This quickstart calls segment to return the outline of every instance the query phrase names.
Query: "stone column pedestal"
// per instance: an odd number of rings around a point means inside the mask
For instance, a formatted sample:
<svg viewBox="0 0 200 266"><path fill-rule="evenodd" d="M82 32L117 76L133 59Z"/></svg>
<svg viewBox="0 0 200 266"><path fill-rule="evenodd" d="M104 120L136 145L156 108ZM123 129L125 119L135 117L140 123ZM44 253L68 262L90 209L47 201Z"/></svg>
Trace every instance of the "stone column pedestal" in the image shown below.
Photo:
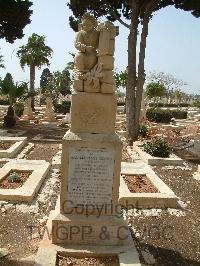
<svg viewBox="0 0 200 266"><path fill-rule="evenodd" d="M53 238L52 240L54 244L78 244L113 245L119 245L126 241L129 236L127 224L123 220L121 216L121 208L118 203L120 179L120 172L122 144L117 134L103 134L81 133L75 133L68 131L64 137L62 146L61 175L60 214L53 221ZM102 237L105 233L105 239Z"/></svg>

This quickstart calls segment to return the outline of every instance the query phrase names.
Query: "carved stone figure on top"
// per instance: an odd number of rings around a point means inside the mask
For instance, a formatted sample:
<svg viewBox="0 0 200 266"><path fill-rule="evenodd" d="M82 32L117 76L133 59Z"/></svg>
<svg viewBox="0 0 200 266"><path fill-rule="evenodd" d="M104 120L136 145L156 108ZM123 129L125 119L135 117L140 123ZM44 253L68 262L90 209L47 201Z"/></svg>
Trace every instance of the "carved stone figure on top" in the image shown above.
<svg viewBox="0 0 200 266"><path fill-rule="evenodd" d="M85 13L82 18L81 30L77 33L75 41L75 46L78 51L75 56L75 66L74 73L75 71L74 90L76 91L114 93L115 89L115 83L113 74L114 62L114 44L116 33L116 29L112 23L108 22L102 23L98 25L97 21L94 16L88 13Z"/></svg>
<svg viewBox="0 0 200 266"><path fill-rule="evenodd" d="M97 26L97 22L95 18L91 15L89 13L85 13L82 18L81 23L82 29L77 33L75 41L75 46L78 51L75 56L75 74L74 89L77 91L82 91L84 90L83 85L83 81L87 79L90 79L90 72L92 69L97 63L97 51L99 40L99 33L96 28Z"/></svg>
<svg viewBox="0 0 200 266"><path fill-rule="evenodd" d="M97 63L97 51L99 40L99 33L96 29L97 25L97 21L96 20L93 16L88 13L85 13L82 18L82 30L79 31L76 36L75 42L75 46L78 51L78 52L75 57L75 65L77 69L84 73L85 73L91 70Z"/></svg>

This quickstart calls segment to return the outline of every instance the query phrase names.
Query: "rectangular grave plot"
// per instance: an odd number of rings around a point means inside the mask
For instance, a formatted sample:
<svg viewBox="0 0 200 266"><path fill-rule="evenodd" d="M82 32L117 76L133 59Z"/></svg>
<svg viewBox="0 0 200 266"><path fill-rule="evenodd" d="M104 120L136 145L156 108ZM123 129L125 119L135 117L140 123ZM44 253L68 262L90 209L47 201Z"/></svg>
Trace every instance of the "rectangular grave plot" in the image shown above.
<svg viewBox="0 0 200 266"><path fill-rule="evenodd" d="M22 149L26 144L27 142L27 137L11 137L1 136L0 139L0 158L14 158Z"/></svg>
<svg viewBox="0 0 200 266"><path fill-rule="evenodd" d="M159 192L157 188L155 186L150 180L147 176L146 174L134 174L130 175L123 175L123 178L128 188L131 193L157 193Z"/></svg>
<svg viewBox="0 0 200 266"><path fill-rule="evenodd" d="M0 184L0 189L16 189L22 187L23 185L27 180L32 173L34 171L23 170L19 170L11 169L7 175L3 178L1 179ZM19 180L18 178L19 176Z"/></svg>
<svg viewBox="0 0 200 266"><path fill-rule="evenodd" d="M73 265L80 265L89 266L93 265L110 266L119 266L119 260L118 256L112 256L114 255L106 256L101 256L96 257L94 256L90 256L82 254L76 255L78 256L67 254L69 255L65 255L57 254L56 262L56 266Z"/></svg>
<svg viewBox="0 0 200 266"><path fill-rule="evenodd" d="M6 150L10 148L15 142L16 141L4 141L0 140L0 150Z"/></svg>

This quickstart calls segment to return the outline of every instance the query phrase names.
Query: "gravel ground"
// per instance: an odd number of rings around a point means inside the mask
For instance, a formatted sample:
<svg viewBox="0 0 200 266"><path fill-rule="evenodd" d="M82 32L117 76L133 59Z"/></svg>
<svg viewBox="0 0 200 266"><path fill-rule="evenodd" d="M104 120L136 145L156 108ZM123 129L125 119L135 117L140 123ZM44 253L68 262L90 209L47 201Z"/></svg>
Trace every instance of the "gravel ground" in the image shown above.
<svg viewBox="0 0 200 266"><path fill-rule="evenodd" d="M141 261L143 265L170 266L200 266L200 216L199 212L200 206L200 181L195 180L192 176L197 169L199 159L193 158L185 151L179 151L179 156L188 161L183 167L154 167L154 170L157 174L175 193L180 199L178 209L170 209L162 210L158 209L144 210L139 210L135 209L127 211L127 218L132 232L133 238L138 249ZM50 172L42 186L38 194L32 203L22 203L0 202L0 265L19 266L27 266L32 264L19 262L19 258L30 256L36 253L50 211L55 208L55 204L59 194L60 188L60 174L59 170L52 167ZM31 153L26 156L29 159L43 159L52 162L52 158L59 152L59 144L39 143L35 142L35 146ZM54 130L46 130L44 133L44 128L34 125L28 125L27 128L22 127L17 129L27 130L27 136L31 139L38 134L42 134L52 139ZM123 161L132 161L133 158L127 150L127 145L124 141L123 157ZM114 266L118 264L112 264L112 260L103 264L96 264L90 257L88 265L103 265ZM77 263L77 259L74 261L61 265L87 265L87 259L76 264L69 263ZM56 135L61 139L67 129L58 129ZM8 255L1 257L1 248L6 248ZM65 263L67 259L61 258L60 262ZM31 226L34 226L31 233Z"/></svg>
<svg viewBox="0 0 200 266"><path fill-rule="evenodd" d="M54 155L58 152L59 148L59 144L39 143L41 144L35 144L35 145L32 151L26 157L26 159L31 160L45 160L49 162L51 162Z"/></svg>
<svg viewBox="0 0 200 266"><path fill-rule="evenodd" d="M179 204L179 209L167 209L163 211L159 210L155 211L129 211L127 214L130 226L131 226L134 239L139 252L141 261L146 265L169 266L195 266L200 265L200 186L200 182L194 179L192 175L197 169L197 165L193 163L188 163L181 167L166 166L164 167L154 167L154 170L159 177L171 188L180 199ZM183 160L188 152L182 152Z"/></svg>

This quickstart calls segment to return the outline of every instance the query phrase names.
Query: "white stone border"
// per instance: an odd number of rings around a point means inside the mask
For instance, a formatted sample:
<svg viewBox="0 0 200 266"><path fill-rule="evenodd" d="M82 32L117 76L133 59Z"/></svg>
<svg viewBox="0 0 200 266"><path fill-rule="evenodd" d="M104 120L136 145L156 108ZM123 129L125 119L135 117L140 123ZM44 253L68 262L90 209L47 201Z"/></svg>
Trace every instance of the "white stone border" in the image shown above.
<svg viewBox="0 0 200 266"><path fill-rule="evenodd" d="M142 147L142 143L138 141L137 141L133 143L133 150L137 152L143 161L144 161L149 165L156 166L171 165L178 166L183 165L183 160L174 154L173 153L173 157L167 158L154 157L142 150L141 145Z"/></svg>
<svg viewBox="0 0 200 266"><path fill-rule="evenodd" d="M1 138L0 136L0 141L11 141L16 142L9 148L4 150L0 150L0 158L11 158L15 157L18 152L26 145L27 141L27 137L6 137L2 136Z"/></svg>
<svg viewBox="0 0 200 266"><path fill-rule="evenodd" d="M38 251L34 266L57 266L57 255L67 256L67 255L76 257L80 258L89 257L102 257L117 256L119 259L119 266L141 266L139 259L138 254L135 247L133 243L130 243L130 245L118 246L91 246L85 245L66 247L67 248L60 246L51 244L50 241L45 241L45 244L41 245Z"/></svg>
<svg viewBox="0 0 200 266"><path fill-rule="evenodd" d="M31 160L15 159L17 160L12 160L8 162L1 168L0 169L0 180L1 180L12 170L18 170L33 171L32 173L27 180L20 188L14 189L0 189L0 200L7 201L26 201L30 202L33 200L34 196L39 189L48 172L49 172L50 167L50 163L47 162L43 160Z"/></svg>
<svg viewBox="0 0 200 266"><path fill-rule="evenodd" d="M149 179L159 192L155 193L133 193L129 191L128 187L121 176L120 182L119 197L119 203L125 207L142 208L176 208L177 206L178 198L170 188L160 179L150 167L146 166L141 163L124 163L123 161L122 165L121 174L124 175L142 174L146 174ZM127 206L132 205L134 206Z"/></svg>

